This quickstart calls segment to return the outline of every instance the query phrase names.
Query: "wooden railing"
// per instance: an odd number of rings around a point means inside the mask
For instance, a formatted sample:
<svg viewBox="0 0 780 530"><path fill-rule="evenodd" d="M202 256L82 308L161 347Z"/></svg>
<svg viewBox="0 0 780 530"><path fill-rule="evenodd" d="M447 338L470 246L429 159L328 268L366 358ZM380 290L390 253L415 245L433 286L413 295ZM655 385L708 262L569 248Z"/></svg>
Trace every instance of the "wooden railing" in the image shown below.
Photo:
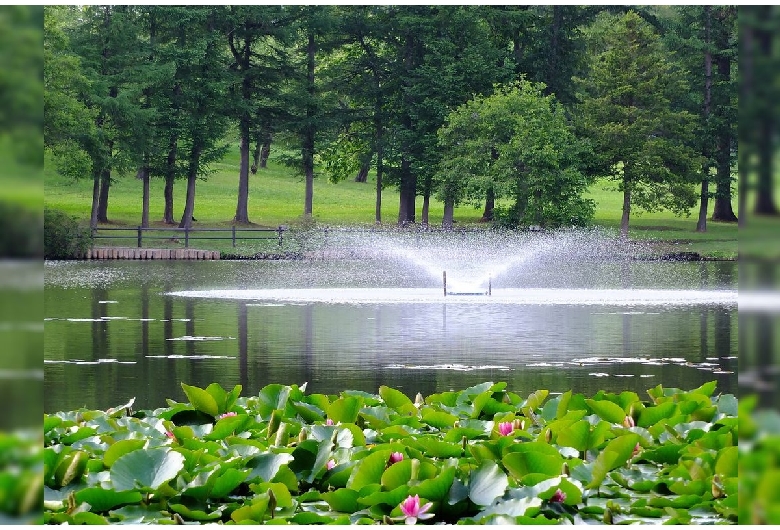
<svg viewBox="0 0 780 530"><path fill-rule="evenodd" d="M277 228L238 228L234 227L228 228L177 228L144 227L139 226L126 228L110 227L100 227L92 229L92 235L94 240L105 239L132 239L136 240L138 248L142 248L144 240L169 240L173 237L183 236L185 249L189 247L190 240L231 240L234 248L237 240L277 240L280 248L283 243L285 228L281 226ZM129 233L129 235L114 235L110 232Z"/></svg>

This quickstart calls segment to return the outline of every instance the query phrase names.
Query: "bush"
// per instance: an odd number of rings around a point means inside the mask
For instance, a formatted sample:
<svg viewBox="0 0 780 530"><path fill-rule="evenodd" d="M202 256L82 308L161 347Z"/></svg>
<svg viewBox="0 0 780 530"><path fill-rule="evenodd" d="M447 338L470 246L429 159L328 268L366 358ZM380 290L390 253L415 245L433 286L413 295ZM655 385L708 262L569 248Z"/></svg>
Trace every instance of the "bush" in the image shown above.
<svg viewBox="0 0 780 530"><path fill-rule="evenodd" d="M92 237L89 229L79 225L75 218L57 210L44 209L44 259L73 259L83 257L92 244Z"/></svg>
<svg viewBox="0 0 780 530"><path fill-rule="evenodd" d="M43 230L41 213L23 205L2 201L0 205L0 258L40 258L43 254L43 245L42 236Z"/></svg>

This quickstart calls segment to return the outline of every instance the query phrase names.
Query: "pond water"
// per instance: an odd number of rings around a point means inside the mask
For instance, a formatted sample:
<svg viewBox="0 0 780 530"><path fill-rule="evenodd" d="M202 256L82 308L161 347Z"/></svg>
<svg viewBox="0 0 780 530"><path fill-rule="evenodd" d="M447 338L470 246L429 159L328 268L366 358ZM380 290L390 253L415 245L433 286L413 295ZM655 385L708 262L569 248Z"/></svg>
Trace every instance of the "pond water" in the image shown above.
<svg viewBox="0 0 780 530"><path fill-rule="evenodd" d="M246 396L271 383L307 385L307 392L336 393L349 388L375 393L381 385L389 385L413 396L463 388L486 381L507 381L510 390L523 394L542 388L555 392L635 391L645 398L646 390L657 385L690 389L715 379L721 392L737 393L737 268L734 262L668 262L637 260L635 252L615 253L613 248L594 254L591 240L588 252L562 251L561 241L545 247L502 243L501 251L414 242L392 247L373 240L371 253L331 242L327 252L308 253L305 259L245 261L147 261L47 262L45 266L44 410L50 412L84 407L105 409L135 399L135 409L165 406L167 398L186 402L180 383L204 387L215 381L228 389L240 383ZM442 279L446 271L449 293L446 297Z"/></svg>

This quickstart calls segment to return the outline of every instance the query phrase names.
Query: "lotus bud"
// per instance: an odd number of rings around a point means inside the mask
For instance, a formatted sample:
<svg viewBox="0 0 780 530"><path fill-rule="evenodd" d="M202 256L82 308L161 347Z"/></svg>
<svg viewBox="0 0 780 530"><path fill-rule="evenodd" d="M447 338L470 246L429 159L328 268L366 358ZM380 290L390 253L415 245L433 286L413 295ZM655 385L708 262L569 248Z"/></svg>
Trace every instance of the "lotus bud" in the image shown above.
<svg viewBox="0 0 780 530"><path fill-rule="evenodd" d="M288 425L289 424L282 422L279 427L276 433L275 444L277 447L286 446L288 442L289 438L288 431Z"/></svg>
<svg viewBox="0 0 780 530"><path fill-rule="evenodd" d="M301 443L307 439L307 432L305 428L302 428L300 432L299 433L298 439L298 443Z"/></svg>
<svg viewBox="0 0 780 530"><path fill-rule="evenodd" d="M266 437L270 439L276 432L279 427L280 423L280 416L274 411L271 415L267 429Z"/></svg>
<svg viewBox="0 0 780 530"><path fill-rule="evenodd" d="M411 468L410 481L416 481L418 478L419 471L420 465L420 461L417 459L411 459Z"/></svg>
<svg viewBox="0 0 780 530"><path fill-rule="evenodd" d="M547 429L545 433L545 441L548 443L550 443L552 439L552 431L549 429Z"/></svg>
<svg viewBox="0 0 780 530"><path fill-rule="evenodd" d="M562 474L568 476L570 475L570 471L569 467L568 462L564 462L562 466Z"/></svg>
<svg viewBox="0 0 780 530"><path fill-rule="evenodd" d="M459 421L455 421L453 425L453 428L459 428L460 426L460 425Z"/></svg>
<svg viewBox="0 0 780 530"><path fill-rule="evenodd" d="M631 428L635 426L635 423L633 417L629 414L624 418L623 422L623 426L626 428Z"/></svg>
<svg viewBox="0 0 780 530"><path fill-rule="evenodd" d="M603 520L604 524L608 525L612 525L613 523L613 517L612 512L609 508L607 509L606 509L603 516Z"/></svg>
<svg viewBox="0 0 780 530"><path fill-rule="evenodd" d="M177 513L174 513L172 517L172 518L176 525L184 525L186 524L181 515Z"/></svg>
<svg viewBox="0 0 780 530"><path fill-rule="evenodd" d="M515 430L524 430L525 426L525 422L524 419L516 418L512 423L514 431Z"/></svg>
<svg viewBox="0 0 780 530"><path fill-rule="evenodd" d="M269 495L268 510L272 519L274 518L275 511L277 506L277 500L274 493L272 489L269 489L268 492Z"/></svg>
<svg viewBox="0 0 780 530"><path fill-rule="evenodd" d="M714 499L720 498L724 496L724 491L721 482L720 476L716 474L713 477L711 489L713 497Z"/></svg>
<svg viewBox="0 0 780 530"><path fill-rule="evenodd" d="M466 451L468 443L467 437L463 435L462 440L462 448L464 452Z"/></svg>
<svg viewBox="0 0 780 530"><path fill-rule="evenodd" d="M418 392L415 399L415 403L414 403L417 408L421 407L425 403L424 398L421 393Z"/></svg>
<svg viewBox="0 0 780 530"><path fill-rule="evenodd" d="M502 401L506 404L511 404L511 400L508 393L504 393Z"/></svg>

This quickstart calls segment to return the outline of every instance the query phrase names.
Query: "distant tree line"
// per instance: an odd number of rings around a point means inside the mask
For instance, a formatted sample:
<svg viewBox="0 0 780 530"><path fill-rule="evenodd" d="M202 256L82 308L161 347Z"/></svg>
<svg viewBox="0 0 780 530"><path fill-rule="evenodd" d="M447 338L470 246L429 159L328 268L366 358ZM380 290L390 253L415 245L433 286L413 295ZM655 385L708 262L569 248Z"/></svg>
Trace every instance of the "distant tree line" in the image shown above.
<svg viewBox="0 0 780 530"><path fill-rule="evenodd" d="M697 230L705 230L709 201L715 200L713 220L737 221L731 206L737 150L737 8L733 6L288 6L258 5L196 6L115 5L109 6L45 6L45 145L61 174L93 181L91 225L107 221L111 182L132 175L143 181L141 225L149 225L150 178L164 179L164 223L191 225L197 184L234 141L241 146L234 223L249 223L250 175L263 167L279 134L295 137L298 155L283 159L305 176L304 217L313 216L315 172L334 181L351 177L363 181L372 170L376 177L376 223L382 222L382 190L392 188L399 190L398 224L428 223L431 196L445 202L444 226L452 226L454 206L468 202L483 209L483 219L509 225L568 226L588 223L595 207L582 196L595 178L611 178L624 195L622 231L627 234L632 209L669 208L679 214L701 204ZM172 191L179 182L186 186L186 202L177 221ZM422 198L421 219L416 218L418 196Z"/></svg>

